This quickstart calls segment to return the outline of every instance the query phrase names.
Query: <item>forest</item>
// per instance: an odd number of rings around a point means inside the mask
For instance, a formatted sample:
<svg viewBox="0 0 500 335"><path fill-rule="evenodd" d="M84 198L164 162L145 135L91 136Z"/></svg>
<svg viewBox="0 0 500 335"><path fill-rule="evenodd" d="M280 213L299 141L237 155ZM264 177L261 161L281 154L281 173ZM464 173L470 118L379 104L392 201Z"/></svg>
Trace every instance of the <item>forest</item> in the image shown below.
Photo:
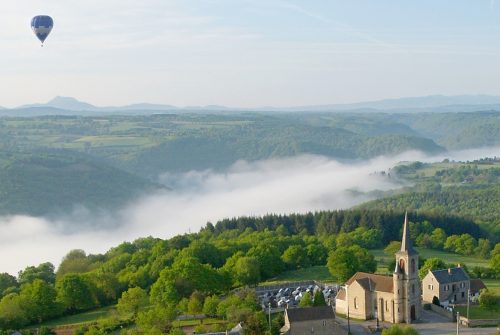
<svg viewBox="0 0 500 335"><path fill-rule="evenodd" d="M358 208L396 210L411 209L437 213L446 213L473 220L489 233L490 239L497 243L500 238L500 218L498 214L498 208L500 208L500 162L497 157L469 162L451 162L447 160L440 163L429 163L415 162L408 164L402 164L395 167L388 172L389 177L411 182L411 186L387 194L382 198L362 204Z"/></svg>
<svg viewBox="0 0 500 335"><path fill-rule="evenodd" d="M226 320L230 326L244 320L247 327L265 328L265 320L252 290L233 290L255 285L264 280L275 277L284 271L326 264L334 281L343 282L357 271L376 271L377 264L369 249L382 248L400 239L404 212L353 209L289 215L269 215L262 217L244 217L222 220L214 224L209 223L197 233L176 236L167 240L149 237L123 243L102 254L87 254L82 250L72 250L63 259L57 270L50 262L28 267L15 276L0 273L0 326L4 329L16 329L39 323L63 315L70 315L98 307L118 303L118 316L108 324L79 330L83 335L105 332L104 327L127 327L131 324L137 325L127 330L130 334L175 333L174 320L178 314L206 312L210 316ZM469 269L470 275L485 278L500 278L500 243L494 245L484 236L480 226L469 220L453 216L410 212L410 231L416 245L468 255L477 254L489 260L490 267Z"/></svg>
<svg viewBox="0 0 500 335"><path fill-rule="evenodd" d="M179 334L175 318L180 315L202 313L219 322L204 330L225 329L243 321L249 334L261 334L266 327L265 318L251 287L287 272L321 266L328 268L332 281L341 283L357 271L375 272L378 268L373 252L399 243L405 210L409 213L411 238L419 248L482 258L487 265L472 266L467 269L471 277L498 279L500 275L499 192L499 163L497 157L473 162L443 161L439 163L403 162L387 171L373 172L402 185L399 189L377 193L380 198L352 209L290 214L225 218L213 223L208 222L199 232L175 236L168 239L145 237L118 245L102 254L88 254L83 250L70 250L57 267L50 263L33 264L15 275L0 273L0 328L5 332L12 329L34 329L48 320L74 315L105 306L117 311L101 322L77 328L77 334L102 334L121 329L128 334ZM248 113L224 115L72 116L0 117L0 178L0 213L42 215L67 211L77 203L92 209L118 207L142 192L170 191L157 180L159 173L209 169L223 170L239 159L252 160L292 156L303 153L323 155L346 161L360 160L383 154L391 155L414 149L430 154L442 152L448 148L467 148L479 145L498 145L498 113L480 112L470 114L448 113L449 123L441 122L443 115L427 114L398 115L374 114L312 114L304 113L276 115ZM469 132L456 144L456 130L468 128L482 131L481 139L476 132ZM422 260L421 265L426 270L439 263ZM279 330L280 320L273 322L273 335ZM51 331L44 328L38 334Z"/></svg>

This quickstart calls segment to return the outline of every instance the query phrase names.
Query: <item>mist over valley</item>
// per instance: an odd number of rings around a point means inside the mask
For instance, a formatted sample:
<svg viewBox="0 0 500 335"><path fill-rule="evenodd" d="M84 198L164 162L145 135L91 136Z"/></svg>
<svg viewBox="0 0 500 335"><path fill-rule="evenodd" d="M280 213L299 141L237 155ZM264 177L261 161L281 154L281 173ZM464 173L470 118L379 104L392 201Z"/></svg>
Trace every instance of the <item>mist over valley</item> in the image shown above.
<svg viewBox="0 0 500 335"><path fill-rule="evenodd" d="M483 157L500 156L500 147L480 149L471 149L432 156L416 151L347 163L323 156L311 155L301 155L289 158L278 158L252 162L239 161L223 171L204 170L179 173L167 172L158 176L158 184L166 186L130 199L127 203L112 210L104 208L92 210L76 203L69 212L50 213L44 216L10 215L0 217L0 254L11 255L2 262L0 271L15 273L26 266L48 261L58 264L64 254L73 249L82 249L90 253L101 253L122 242L146 236L167 238L180 234L197 231L208 222L216 222L222 219L243 216L259 216L269 214L305 213L311 211L345 209L384 195L384 191L394 190L409 185L403 181L389 178L385 173L399 163L412 161L437 162L447 159L462 161L479 159Z"/></svg>

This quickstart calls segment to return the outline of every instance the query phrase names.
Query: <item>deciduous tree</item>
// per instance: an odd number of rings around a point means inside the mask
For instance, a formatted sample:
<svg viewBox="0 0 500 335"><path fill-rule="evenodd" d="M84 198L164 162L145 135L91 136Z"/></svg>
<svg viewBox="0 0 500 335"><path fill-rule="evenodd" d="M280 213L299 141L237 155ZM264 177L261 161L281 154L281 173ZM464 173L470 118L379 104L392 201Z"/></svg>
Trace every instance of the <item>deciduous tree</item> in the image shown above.
<svg viewBox="0 0 500 335"><path fill-rule="evenodd" d="M141 307L147 306L149 302L149 298L145 290L139 287L133 287L124 292L121 297L118 301L117 308L120 314L132 314L133 318L135 319Z"/></svg>
<svg viewBox="0 0 500 335"><path fill-rule="evenodd" d="M309 292L305 292L300 300L299 305L299 307L309 307L313 306L313 303L311 295Z"/></svg>
<svg viewBox="0 0 500 335"><path fill-rule="evenodd" d="M429 271L430 270L435 270L447 268L445 262L440 259L436 258L428 258L424 263L419 270L419 276L422 281Z"/></svg>
<svg viewBox="0 0 500 335"><path fill-rule="evenodd" d="M94 294L90 281L87 280L84 275L80 274L69 273L65 275L56 283L57 299L68 312L75 312L81 310L85 310L97 306L97 299Z"/></svg>
<svg viewBox="0 0 500 335"><path fill-rule="evenodd" d="M389 328L385 329L382 331L382 335L418 335L419 333L413 328L409 326L406 326L394 325Z"/></svg>
<svg viewBox="0 0 500 335"><path fill-rule="evenodd" d="M291 245L283 252L282 259L283 261L289 269L293 269L302 268L306 267L310 265L308 257L306 252L303 246L299 245Z"/></svg>

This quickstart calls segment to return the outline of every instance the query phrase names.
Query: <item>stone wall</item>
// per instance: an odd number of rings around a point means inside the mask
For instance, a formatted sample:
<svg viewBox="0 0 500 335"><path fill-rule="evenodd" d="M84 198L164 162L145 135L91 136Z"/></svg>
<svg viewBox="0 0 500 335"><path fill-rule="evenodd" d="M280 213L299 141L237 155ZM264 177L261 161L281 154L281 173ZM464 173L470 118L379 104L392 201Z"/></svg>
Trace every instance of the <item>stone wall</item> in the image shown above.
<svg viewBox="0 0 500 335"><path fill-rule="evenodd" d="M439 306L432 304L430 304L430 306L431 310L442 316L446 317L448 320L453 321L454 319L453 313L448 311L445 309Z"/></svg>
<svg viewBox="0 0 500 335"><path fill-rule="evenodd" d="M460 316L460 323L468 327L481 327L492 326L496 326L500 323L500 319L467 319L466 317Z"/></svg>

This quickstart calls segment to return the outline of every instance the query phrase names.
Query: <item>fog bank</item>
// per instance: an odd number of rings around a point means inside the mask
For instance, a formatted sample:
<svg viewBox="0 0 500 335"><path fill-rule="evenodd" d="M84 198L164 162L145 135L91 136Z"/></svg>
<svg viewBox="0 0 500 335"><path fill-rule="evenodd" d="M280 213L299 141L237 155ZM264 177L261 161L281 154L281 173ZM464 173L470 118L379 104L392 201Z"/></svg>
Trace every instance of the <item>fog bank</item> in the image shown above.
<svg viewBox="0 0 500 335"><path fill-rule="evenodd" d="M57 265L65 254L72 249L83 249L89 253L101 253L124 241L151 235L156 237L167 238L190 231L195 232L209 221L214 222L227 217L264 215L270 213L288 213L347 208L370 199L364 192L393 189L401 186L376 172L385 171L402 161L440 161L446 158L454 160L471 160L484 157L500 156L500 148L450 152L438 157L429 157L417 152L409 152L393 157L379 157L371 160L347 164L323 157L306 155L283 159L276 159L254 162L238 162L223 173L208 171L193 171L182 174L164 174L159 177L161 182L172 187L172 191L145 195L116 212L91 213L80 208L73 213L54 219L20 216L0 217L0 272L16 273L27 266L49 261Z"/></svg>

